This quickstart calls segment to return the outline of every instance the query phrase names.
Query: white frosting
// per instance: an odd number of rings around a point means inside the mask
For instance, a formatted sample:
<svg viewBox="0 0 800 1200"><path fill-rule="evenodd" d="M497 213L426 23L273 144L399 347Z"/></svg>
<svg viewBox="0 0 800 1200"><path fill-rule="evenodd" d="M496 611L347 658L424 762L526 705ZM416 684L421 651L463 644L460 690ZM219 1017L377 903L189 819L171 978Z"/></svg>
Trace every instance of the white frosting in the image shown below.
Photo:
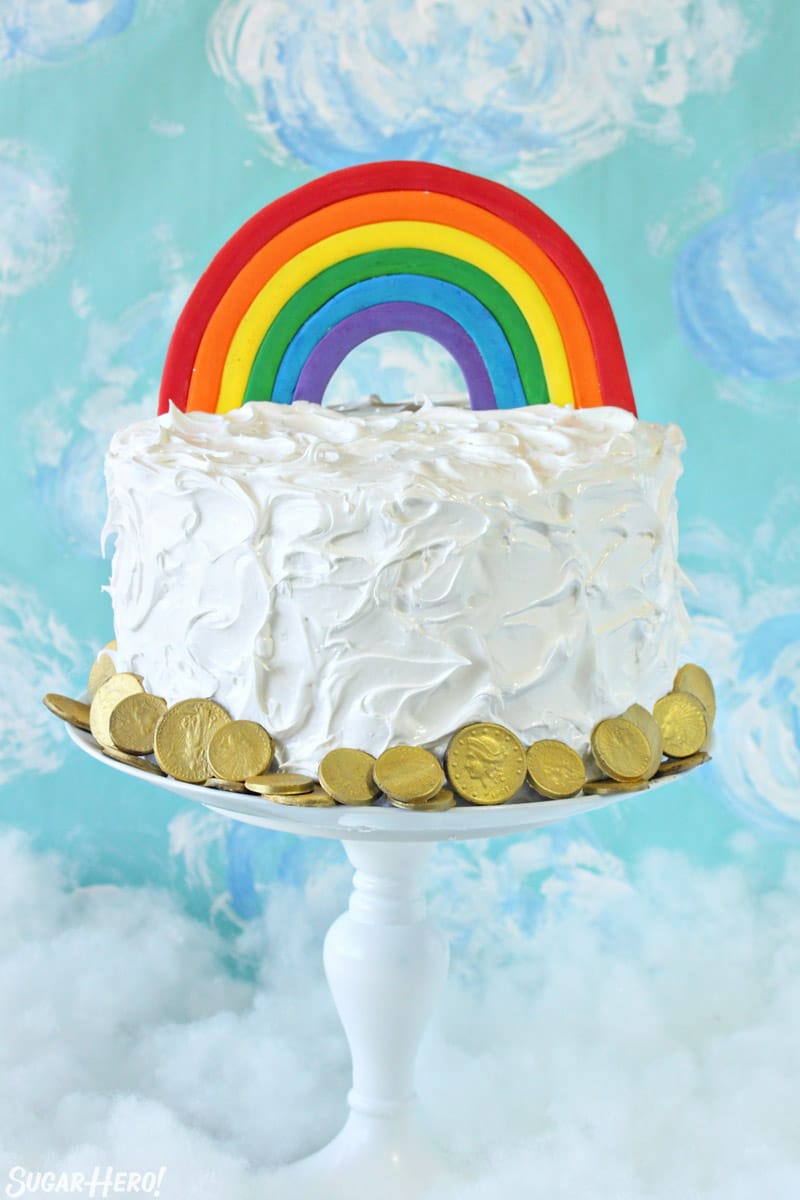
<svg viewBox="0 0 800 1200"><path fill-rule="evenodd" d="M455 728L474 719L498 720L527 741L555 735L584 752L594 723L636 701L649 706L670 687L688 624L681 594L675 496L683 439L678 427L644 423L613 407L577 411L550 406L483 412L427 405L417 411L355 415L304 405L249 404L224 416L177 412L132 425L114 436L105 464L110 504L105 535L116 535L111 582L119 667L141 673L147 688L172 702L192 696L213 697L234 716L261 720L275 737L280 763L313 771L326 751L341 744L379 753L389 745L406 741L442 750Z"/></svg>

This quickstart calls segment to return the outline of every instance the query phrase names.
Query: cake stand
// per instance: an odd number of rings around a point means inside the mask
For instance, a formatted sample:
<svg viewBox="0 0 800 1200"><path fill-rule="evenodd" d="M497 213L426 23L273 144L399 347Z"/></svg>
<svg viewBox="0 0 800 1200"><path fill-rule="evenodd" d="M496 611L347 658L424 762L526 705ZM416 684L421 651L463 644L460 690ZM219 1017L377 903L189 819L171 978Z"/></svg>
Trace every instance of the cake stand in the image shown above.
<svg viewBox="0 0 800 1200"><path fill-rule="evenodd" d="M344 1128L326 1147L280 1171L280 1178L297 1187L301 1199L345 1197L349 1200L374 1200L377 1185L381 1200L409 1200L425 1192L439 1174L456 1168L429 1140L417 1112L414 1081L417 1050L448 972L449 950L444 937L427 917L423 888L424 867L434 843L520 833L610 805L626 795L583 796L568 800L508 803L498 807L459 806L443 812L417 813L379 804L366 807L305 808L280 805L260 796L206 788L143 772L104 756L90 735L68 725L69 734L78 747L107 766L174 793L219 814L262 827L301 835L340 839L355 870L348 910L332 924L324 943L324 967L352 1055L352 1086L348 1098L350 1112ZM671 781L668 777L651 783L651 789Z"/></svg>

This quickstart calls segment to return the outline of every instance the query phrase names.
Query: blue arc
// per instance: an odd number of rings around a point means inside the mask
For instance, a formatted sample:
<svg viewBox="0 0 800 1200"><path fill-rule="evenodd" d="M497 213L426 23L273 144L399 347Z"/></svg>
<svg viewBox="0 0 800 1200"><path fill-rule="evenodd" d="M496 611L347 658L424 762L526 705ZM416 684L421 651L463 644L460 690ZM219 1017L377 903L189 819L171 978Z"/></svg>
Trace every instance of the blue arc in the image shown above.
<svg viewBox="0 0 800 1200"><path fill-rule="evenodd" d="M345 320L352 329L351 319L365 310L392 303L416 304L437 311L460 326L475 348L486 368L495 405L502 408L525 407L527 403L515 359L506 335L490 310L466 290L445 281L409 274L396 274L361 281L345 289L329 300L302 325L289 344L278 369L272 400L279 403L290 403L297 395L297 385L306 363L321 340ZM368 332L362 340L374 335Z"/></svg>

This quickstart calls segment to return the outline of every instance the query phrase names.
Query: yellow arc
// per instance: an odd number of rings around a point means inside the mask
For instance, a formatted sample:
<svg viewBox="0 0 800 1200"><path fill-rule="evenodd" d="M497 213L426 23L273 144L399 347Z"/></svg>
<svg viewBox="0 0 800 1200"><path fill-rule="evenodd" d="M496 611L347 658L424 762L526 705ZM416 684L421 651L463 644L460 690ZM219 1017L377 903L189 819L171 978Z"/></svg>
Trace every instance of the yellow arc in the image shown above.
<svg viewBox="0 0 800 1200"><path fill-rule="evenodd" d="M554 315L543 294L530 275L509 256L479 237L446 225L417 221L396 221L364 225L335 234L300 252L278 270L257 294L243 316L229 347L224 364L217 411L226 412L241 406L251 371L262 340L274 320L296 291L321 271L354 255L376 250L404 247L429 250L451 255L475 264L504 286L516 301L530 328L539 349L551 401L561 405L574 404L574 395L565 346Z"/></svg>

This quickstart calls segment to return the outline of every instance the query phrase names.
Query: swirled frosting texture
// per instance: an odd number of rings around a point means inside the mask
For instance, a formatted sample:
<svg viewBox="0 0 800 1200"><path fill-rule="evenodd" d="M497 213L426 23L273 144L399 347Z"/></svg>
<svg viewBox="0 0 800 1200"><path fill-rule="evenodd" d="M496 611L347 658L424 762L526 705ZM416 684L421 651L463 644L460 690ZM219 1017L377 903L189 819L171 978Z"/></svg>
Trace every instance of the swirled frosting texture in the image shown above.
<svg viewBox="0 0 800 1200"><path fill-rule="evenodd" d="M584 752L594 723L636 701L649 706L670 687L687 627L677 556L676 484L684 441L678 428L644 423L615 408L576 411L550 406L483 412L428 405L417 411L352 415L305 405L250 404L225 415L173 412L126 428L114 437L105 463L110 505L105 535L116 535L110 586L120 667L142 674L147 688L172 702L191 696L213 697L235 716L261 720L275 737L280 763L313 771L326 751L342 744L377 752L405 740L441 750L454 729L473 719L498 720L527 741L555 735Z"/></svg>

